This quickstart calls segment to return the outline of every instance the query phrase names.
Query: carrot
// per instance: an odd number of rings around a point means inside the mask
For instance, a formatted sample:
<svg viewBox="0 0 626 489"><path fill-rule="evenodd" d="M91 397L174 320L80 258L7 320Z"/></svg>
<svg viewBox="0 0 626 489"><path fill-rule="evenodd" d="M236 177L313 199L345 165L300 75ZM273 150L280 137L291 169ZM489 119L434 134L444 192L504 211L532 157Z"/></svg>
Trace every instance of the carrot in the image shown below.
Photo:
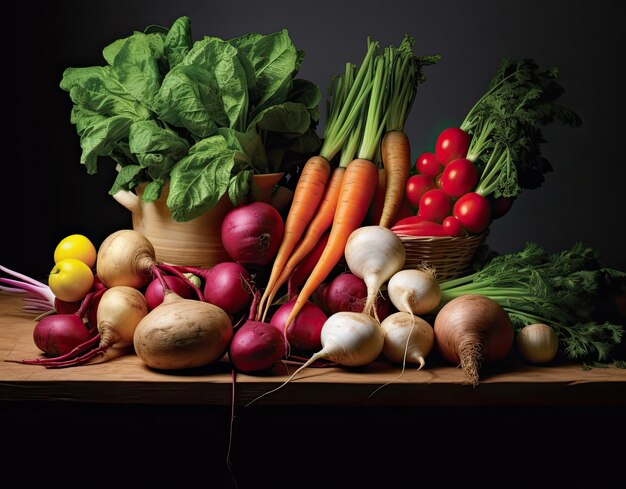
<svg viewBox="0 0 626 489"><path fill-rule="evenodd" d="M379 225L389 228L392 224L405 199L405 190L411 167L411 158L409 138L404 131L404 126L415 96L418 86L424 79L421 69L422 65L431 64L437 61L439 57L414 57L412 49L415 40L406 36L397 49L389 48L385 49L385 57L388 63L390 72L389 90L390 96L388 116L381 147L382 160L387 180L384 203Z"/></svg>
<svg viewBox="0 0 626 489"><path fill-rule="evenodd" d="M347 167L341 185L336 210L327 244L317 264L299 293L294 306L286 322L287 328L317 288L327 277L343 256L346 243L351 233L362 224L376 189L378 168L371 160L356 158Z"/></svg>
<svg viewBox="0 0 626 489"><path fill-rule="evenodd" d="M385 169L379 166L378 171L378 185L369 210L368 213L368 223L373 224L377 224L380 220L382 213L386 188L386 176Z"/></svg>
<svg viewBox="0 0 626 489"><path fill-rule="evenodd" d="M268 300L292 252L308 226L320 203L331 171L330 163L353 131L355 125L359 123L359 115L369 92L371 66L379 43L368 40L368 48L362 64L355 75L356 66L347 62L344 75L333 78L332 102L329 107L328 119L324 131L324 140L319 155L308 160L303 169L295 189L293 200L285 222L282 241L273 263L267 285L259 303L256 320L264 317L269 306ZM311 177L305 176L308 164L312 162Z"/></svg>
<svg viewBox="0 0 626 489"><path fill-rule="evenodd" d="M319 241L321 237L331 226L335 212L342 180L346 169L342 167L337 167L333 171L325 191L324 196L315 215L309 225L304 236L297 245L294 251L283 266L281 275L274 282L270 292L267 296L267 304L271 304L276 294L282 285L286 283L295 268L308 254L315 246ZM261 316L264 322L268 309L266 308ZM266 290L270 288L269 284Z"/></svg>
<svg viewBox="0 0 626 489"><path fill-rule="evenodd" d="M383 138L382 145L383 162L387 182L382 213L379 223L379 226L390 227L396 215L400 208L404 198L406 185L409 176L411 164L410 155L410 142L405 132L397 130L393 130L386 133Z"/></svg>
<svg viewBox="0 0 626 489"><path fill-rule="evenodd" d="M257 313L257 322L261 314L261 310L268 299L285 265L316 211L322 199L331 170L330 164L327 159L321 156L313 156L305 164L297 183L290 209L285 222L282 240L274 260L267 286L260 301Z"/></svg>

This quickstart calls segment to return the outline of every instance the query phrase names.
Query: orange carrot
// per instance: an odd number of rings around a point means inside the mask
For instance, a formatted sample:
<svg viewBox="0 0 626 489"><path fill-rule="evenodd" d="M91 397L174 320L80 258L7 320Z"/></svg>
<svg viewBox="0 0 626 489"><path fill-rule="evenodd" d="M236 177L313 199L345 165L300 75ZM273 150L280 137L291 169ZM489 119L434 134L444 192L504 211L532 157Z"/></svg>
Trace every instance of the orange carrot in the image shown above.
<svg viewBox="0 0 626 489"><path fill-rule="evenodd" d="M411 164L410 155L410 144L407 136L403 131L397 130L386 132L383 138L381 147L383 164L385 170L387 182L382 214L378 225L389 228L390 227L404 200L406 184L409 177Z"/></svg>
<svg viewBox="0 0 626 489"><path fill-rule="evenodd" d="M369 210L368 213L368 223L373 224L378 224L380 220L382 213L386 188L386 174L384 168L378 168L378 185Z"/></svg>
<svg viewBox="0 0 626 489"><path fill-rule="evenodd" d="M282 240L276 255L265 291L259 303L257 311L257 322L263 315L264 306L274 286L290 256L314 215L322 199L331 170L329 161L321 156L313 156L305 164L298 180L289 212L285 221Z"/></svg>
<svg viewBox="0 0 626 489"><path fill-rule="evenodd" d="M316 266L299 293L294 306L286 322L285 329L291 323L309 298L330 273L343 256L346 243L351 233L362 225L364 219L376 189L378 177L378 170L375 164L370 160L357 158L347 166L341 185L335 213L327 244Z"/></svg>
<svg viewBox="0 0 626 489"><path fill-rule="evenodd" d="M267 296L267 305L271 304L276 294L282 285L286 283L295 267L302 261L315 246L318 242L323 234L329 229L333 221L345 168L341 167L336 167L333 171L329 181L323 198L315 215L311 221L302 240L298 243L297 247L284 266L282 272L273 284L271 291ZM262 320L264 322L268 308L265 308L262 315Z"/></svg>

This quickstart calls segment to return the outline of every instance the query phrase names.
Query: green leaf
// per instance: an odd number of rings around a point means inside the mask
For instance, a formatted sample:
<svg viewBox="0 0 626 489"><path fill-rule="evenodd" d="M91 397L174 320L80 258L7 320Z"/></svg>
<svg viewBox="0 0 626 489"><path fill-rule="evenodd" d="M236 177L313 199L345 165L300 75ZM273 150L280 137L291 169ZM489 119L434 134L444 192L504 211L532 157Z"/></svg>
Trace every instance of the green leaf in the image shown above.
<svg viewBox="0 0 626 489"><path fill-rule="evenodd" d="M111 66L96 67L69 68L64 71L60 85L61 89L69 92L71 99L75 105L85 108L102 115L124 115L140 119L147 119L151 117L151 112L131 95L128 91L120 82Z"/></svg>
<svg viewBox="0 0 626 489"><path fill-rule="evenodd" d="M250 130L244 133L228 128L220 128L216 133L222 135L225 139L229 148L237 150L242 154L242 158L246 160L246 165L252 165L257 173L267 173L269 170L267 156L264 143L259 133L255 130Z"/></svg>
<svg viewBox="0 0 626 489"><path fill-rule="evenodd" d="M246 73L240 61L237 50L226 42L216 38L206 38L196 43L180 64L175 67L165 78L160 90L157 103L158 112L162 119L176 126L184 127L197 137L202 138L212 135L218 127L229 127L243 131L247 114L248 98Z"/></svg>
<svg viewBox="0 0 626 489"><path fill-rule="evenodd" d="M178 222L190 220L200 215L215 205L220 198L227 192L231 179L231 174L236 163L236 150L229 148L224 137L220 135L215 135L200 141L190 148L189 154L178 162L172 169L170 175L170 189L167 204L172 213L172 217Z"/></svg>
<svg viewBox="0 0 626 489"><path fill-rule="evenodd" d="M319 107L321 96L320 88L314 83L310 81L302 79L294 79L292 89L288 97L288 101L303 104L309 111L311 119L314 123L318 123L320 114Z"/></svg>
<svg viewBox="0 0 626 489"><path fill-rule="evenodd" d="M153 48L158 54L158 47L153 47L154 40L161 38L157 35L153 35L152 44L149 35L141 33L136 33L125 40L113 62L113 68L119 81L134 98L150 108L153 103L161 83L161 75Z"/></svg>
<svg viewBox="0 0 626 489"><path fill-rule="evenodd" d="M148 183L145 188L142 195L142 201L147 202L152 202L157 200L160 196L163 188L166 182L165 180L160 179L158 180L154 180Z"/></svg>
<svg viewBox="0 0 626 489"><path fill-rule="evenodd" d="M162 128L154 120L149 121L137 121L131 125L129 133L129 149L136 157L141 167L146 168L149 176L155 180L165 179L173 165L188 153L189 145L187 141L168 128Z"/></svg>
<svg viewBox="0 0 626 489"><path fill-rule="evenodd" d="M115 58L121 49L125 42L126 38L116 40L105 47L102 52L104 58L110 66L113 66Z"/></svg>
<svg viewBox="0 0 626 489"><path fill-rule="evenodd" d="M121 168L117 175L112 187L109 191L109 195L114 195L122 190L130 190L142 181L141 176L142 169L137 165L129 165Z"/></svg>
<svg viewBox="0 0 626 489"><path fill-rule="evenodd" d="M270 107L260 113L251 123L251 127L255 125L260 130L282 133L286 135L295 136L304 134L310 128L310 118L308 110L303 104L288 102Z"/></svg>
<svg viewBox="0 0 626 489"><path fill-rule="evenodd" d="M125 115L119 115L100 120L100 121L86 128L81 135L80 142L82 149L82 153L80 162L85 165L88 173L93 174L97 173L97 156L109 156L114 150L120 141L128 138L130 126L135 120Z"/></svg>
<svg viewBox="0 0 626 489"><path fill-rule="evenodd" d="M259 100L251 117L255 117L258 113L274 104L285 102L292 87L292 76L297 70L299 55L289 36L287 30L284 29L278 32L264 36L253 36L249 39L255 41L245 45L246 54L254 69Z"/></svg>
<svg viewBox="0 0 626 489"><path fill-rule="evenodd" d="M234 206L240 205L250 194L254 186L250 184L252 183L253 170L243 170L236 174L230 181L227 192L229 198Z"/></svg>
<svg viewBox="0 0 626 489"><path fill-rule="evenodd" d="M170 69L181 63L184 58L190 50L192 45L191 28L191 23L189 17L184 16L175 20L165 38L164 49Z"/></svg>

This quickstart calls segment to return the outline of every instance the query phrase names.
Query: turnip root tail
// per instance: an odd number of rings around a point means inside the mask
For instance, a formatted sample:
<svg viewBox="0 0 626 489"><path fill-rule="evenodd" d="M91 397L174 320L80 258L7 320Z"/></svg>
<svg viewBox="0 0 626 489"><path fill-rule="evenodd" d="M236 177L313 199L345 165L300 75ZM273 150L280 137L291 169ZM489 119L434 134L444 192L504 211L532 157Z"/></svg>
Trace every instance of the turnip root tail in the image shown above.
<svg viewBox="0 0 626 489"><path fill-rule="evenodd" d="M249 406L253 403L265 396L275 392L283 387L293 379L300 371L314 363L317 360L326 358L326 353L323 349L318 352L314 354L303 364L297 369L294 372L286 381L277 387L264 393L247 403L245 407Z"/></svg>
<svg viewBox="0 0 626 489"><path fill-rule="evenodd" d="M482 359L482 342L472 337L470 337L460 342L458 354L460 359L460 364L468 382L475 387L479 382L479 372Z"/></svg>
<svg viewBox="0 0 626 489"><path fill-rule="evenodd" d="M367 296L365 305L362 313L372 316L379 322L380 322L377 312L376 302L377 302L378 295L381 285L380 281L378 277L373 275L366 275L364 279L367 289Z"/></svg>

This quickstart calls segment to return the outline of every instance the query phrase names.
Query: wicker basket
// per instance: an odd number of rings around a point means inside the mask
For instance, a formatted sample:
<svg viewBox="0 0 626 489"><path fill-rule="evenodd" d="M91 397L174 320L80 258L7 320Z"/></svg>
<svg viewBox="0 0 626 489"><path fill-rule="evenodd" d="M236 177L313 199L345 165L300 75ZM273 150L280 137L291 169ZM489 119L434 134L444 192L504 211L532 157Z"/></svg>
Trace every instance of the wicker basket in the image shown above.
<svg viewBox="0 0 626 489"><path fill-rule="evenodd" d="M460 276L466 271L479 248L487 237L487 233L463 237L418 237L403 235L398 235L405 246L406 254L405 269L418 268L423 266L434 267L437 280L440 281Z"/></svg>

